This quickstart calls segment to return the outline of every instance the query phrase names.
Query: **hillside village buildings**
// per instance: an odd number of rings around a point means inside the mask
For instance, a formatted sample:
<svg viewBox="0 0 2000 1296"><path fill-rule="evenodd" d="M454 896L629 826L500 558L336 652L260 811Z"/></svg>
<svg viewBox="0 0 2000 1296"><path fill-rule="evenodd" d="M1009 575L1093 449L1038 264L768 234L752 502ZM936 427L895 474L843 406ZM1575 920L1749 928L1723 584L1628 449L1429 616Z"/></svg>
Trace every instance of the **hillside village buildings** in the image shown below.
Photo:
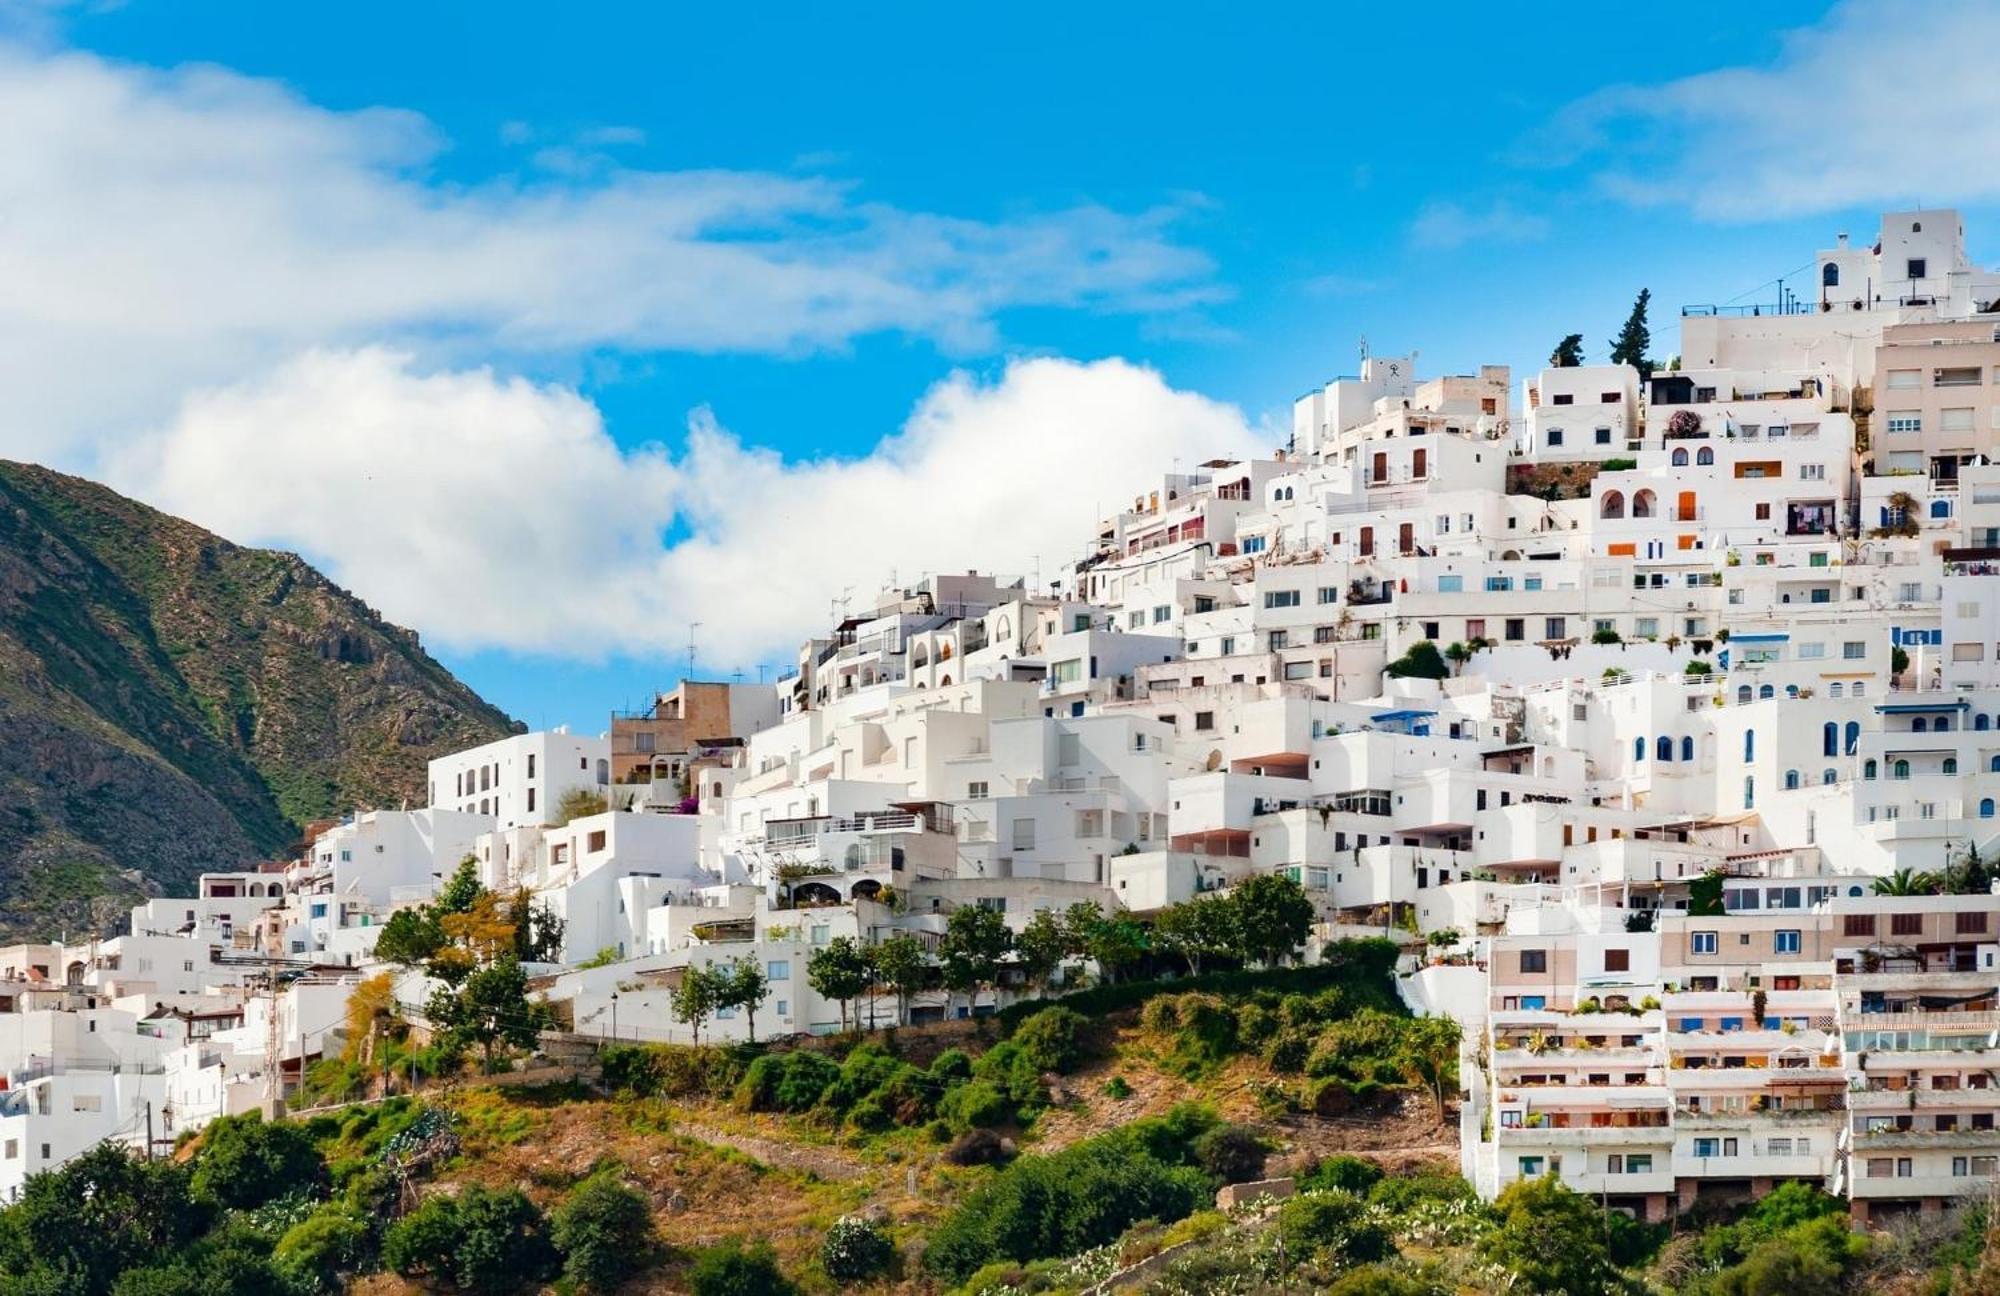
<svg viewBox="0 0 2000 1296"><path fill-rule="evenodd" d="M100 1138L155 1139L284 1095L342 1028L342 1004L395 910L427 899L467 856L491 888L528 888L565 919L564 949L536 982L577 1034L684 1040L668 999L688 967L752 957L773 987L755 1022L718 1018L706 1038L834 1031L844 1016L805 979L812 952L837 937L935 939L958 906L988 906L1013 926L1082 900L1142 914L1268 872L1295 878L1321 909L1324 936L1386 931L1408 940L1407 999L1466 1023L1463 1163L1482 1193L1545 1172L1646 1218L1797 1177L1845 1194L1862 1217L1936 1208L2000 1174L2000 894L1900 895L1896 871L1938 872L2000 851L2000 278L1970 262L1956 212L1892 212L1866 248L1842 236L1816 259L1815 290L1764 308L1684 307L1679 357L1646 374L1624 365L1419 377L1410 358L1379 357L1299 398L1286 446L1147 478L1045 583L944 573L884 591L808 641L774 685L686 682L598 737L528 733L432 762L428 808L365 810L320 835L296 862L204 877L199 896L141 905L126 936L0 951L0 1194ZM937 991L910 1005L917 1020L993 1009ZM1445 679L1398 676L1390 665L1430 647L1450 661ZM887 994L857 1006L865 1021L897 1015ZM561 807L580 791L604 808L572 817Z"/></svg>

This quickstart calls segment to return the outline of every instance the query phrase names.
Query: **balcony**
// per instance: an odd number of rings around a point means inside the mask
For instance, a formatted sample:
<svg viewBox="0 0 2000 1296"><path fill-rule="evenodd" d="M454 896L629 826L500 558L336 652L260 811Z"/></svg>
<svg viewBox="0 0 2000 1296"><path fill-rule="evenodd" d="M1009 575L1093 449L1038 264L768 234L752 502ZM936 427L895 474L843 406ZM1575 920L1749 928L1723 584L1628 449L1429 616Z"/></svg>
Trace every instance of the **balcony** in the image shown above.
<svg viewBox="0 0 2000 1296"><path fill-rule="evenodd" d="M1852 1176L1847 1188L1851 1197L1864 1200L1942 1197L1946 1198L1991 1192L1995 1182L1992 1177L1957 1176L1940 1174L1899 1176L1871 1176L1861 1173Z"/></svg>

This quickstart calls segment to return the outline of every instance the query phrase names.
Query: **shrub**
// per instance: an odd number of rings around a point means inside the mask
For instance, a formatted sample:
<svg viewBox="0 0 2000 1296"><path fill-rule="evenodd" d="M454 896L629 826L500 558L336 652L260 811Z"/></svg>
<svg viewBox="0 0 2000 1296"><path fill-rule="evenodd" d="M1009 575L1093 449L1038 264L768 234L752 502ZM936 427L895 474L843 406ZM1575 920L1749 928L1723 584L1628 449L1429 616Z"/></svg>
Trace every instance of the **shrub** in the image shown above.
<svg viewBox="0 0 2000 1296"><path fill-rule="evenodd" d="M1298 1186L1302 1191L1335 1189L1366 1196L1383 1178L1383 1171L1374 1163L1358 1157L1347 1155L1338 1155L1315 1163L1299 1178Z"/></svg>
<svg viewBox="0 0 2000 1296"><path fill-rule="evenodd" d="M772 1247L761 1241L746 1246L741 1238L733 1238L699 1252L689 1272L689 1289L693 1296L789 1296L795 1289L778 1268Z"/></svg>
<svg viewBox="0 0 2000 1296"><path fill-rule="evenodd" d="M874 1277L890 1268L895 1256L895 1248L889 1237L874 1223L855 1217L845 1217L836 1221L822 1240L819 1256L825 1272L837 1281L850 1282Z"/></svg>
<svg viewBox="0 0 2000 1296"><path fill-rule="evenodd" d="M1394 1249L1386 1230L1366 1220L1366 1206L1356 1195L1336 1189L1299 1195L1285 1201L1278 1211L1277 1228L1287 1251L1302 1257L1326 1248L1352 1263L1366 1263L1380 1260L1392 1253Z"/></svg>
<svg viewBox="0 0 2000 1296"><path fill-rule="evenodd" d="M1029 1261L1049 1256L1070 1255L1110 1242L1139 1220L1179 1221L1208 1199L1214 1182L1191 1162L1193 1141L1213 1125L1213 1117L1201 1110L1182 1108L1160 1118L1136 1122L1049 1155L1021 1157L967 1197L933 1233L924 1263L933 1273L961 1282L980 1267L998 1260Z"/></svg>
<svg viewBox="0 0 2000 1296"><path fill-rule="evenodd" d="M1140 1023L1144 1029L1161 1034L1170 1034L1180 1029L1179 998L1176 994L1160 994L1146 1001L1140 1013Z"/></svg>
<svg viewBox="0 0 2000 1296"><path fill-rule="evenodd" d="M747 1066L743 1050L718 1046L612 1044L601 1048L598 1055L603 1082L607 1088L641 1097L728 1097L736 1090Z"/></svg>
<svg viewBox="0 0 2000 1296"><path fill-rule="evenodd" d="M833 1062L816 1053L800 1051L763 1054L750 1063L737 1090L737 1100L752 1111L802 1112L814 1107L840 1078L841 1071Z"/></svg>
<svg viewBox="0 0 2000 1296"><path fill-rule="evenodd" d="M371 1222L348 1203L327 1203L282 1234L271 1255L278 1271L299 1291L337 1292L344 1288L341 1277L364 1269L374 1260L375 1240Z"/></svg>
<svg viewBox="0 0 2000 1296"><path fill-rule="evenodd" d="M988 1128L1006 1123L1013 1115L1013 1106L1006 1096L988 1081L978 1080L961 1085L947 1094L941 1106L944 1115L958 1129Z"/></svg>
<svg viewBox="0 0 2000 1296"><path fill-rule="evenodd" d="M190 1183L195 1195L229 1209L254 1209L277 1198L298 1193L318 1193L326 1183L327 1173L324 1161L304 1128L294 1123L265 1123L255 1111L214 1121L204 1133L201 1152Z"/></svg>
<svg viewBox="0 0 2000 1296"><path fill-rule="evenodd" d="M1217 1127L1200 1136L1194 1144L1195 1155L1202 1168L1225 1183L1239 1183L1257 1180L1263 1177L1268 1152L1263 1140L1254 1129L1245 1125L1231 1124Z"/></svg>
<svg viewBox="0 0 2000 1296"><path fill-rule="evenodd" d="M517 1190L492 1191L472 1184L455 1199L435 1195L391 1227L384 1242L383 1259L389 1267L406 1276L426 1274L474 1292L504 1292L547 1275L553 1256L540 1211Z"/></svg>
<svg viewBox="0 0 2000 1296"><path fill-rule="evenodd" d="M963 1051L953 1048L941 1052L932 1062L928 1070L932 1077L949 1082L956 1082L971 1078L973 1071L972 1059Z"/></svg>
<svg viewBox="0 0 2000 1296"><path fill-rule="evenodd" d="M551 1237L564 1258L564 1276L581 1288L599 1291L610 1290L639 1267L653 1240L652 1222L646 1199L607 1171L592 1176L575 1187L553 1215Z"/></svg>
<svg viewBox="0 0 2000 1296"><path fill-rule="evenodd" d="M1113 1075L1103 1086L1102 1091L1105 1096L1115 1100L1122 1100L1131 1096L1133 1091L1129 1083L1121 1075Z"/></svg>
<svg viewBox="0 0 2000 1296"><path fill-rule="evenodd" d="M1329 1285L1321 1289L1324 1296L1435 1296L1443 1290L1438 1285L1379 1264L1366 1264L1347 1270Z"/></svg>
<svg viewBox="0 0 2000 1296"><path fill-rule="evenodd" d="M1381 1206L1395 1214L1404 1214L1428 1202L1471 1204L1477 1199L1468 1181L1457 1174L1421 1173L1378 1179L1367 1192L1370 1203Z"/></svg>
<svg viewBox="0 0 2000 1296"><path fill-rule="evenodd" d="M1081 1015L1068 1008L1058 1006L1045 1009L1026 1019L1015 1031L1012 1038L1030 1067L1039 1073L1067 1074L1082 1060L1083 1050L1080 1037L1086 1022Z"/></svg>

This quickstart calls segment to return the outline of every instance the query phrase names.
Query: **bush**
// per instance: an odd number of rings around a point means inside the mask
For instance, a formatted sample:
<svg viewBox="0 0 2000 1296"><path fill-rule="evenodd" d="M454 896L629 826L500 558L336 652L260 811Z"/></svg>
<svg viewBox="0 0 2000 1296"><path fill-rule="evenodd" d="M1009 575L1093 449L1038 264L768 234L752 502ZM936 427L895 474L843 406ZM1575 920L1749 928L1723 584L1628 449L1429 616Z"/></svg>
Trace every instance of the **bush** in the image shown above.
<svg viewBox="0 0 2000 1296"><path fill-rule="evenodd" d="M1426 1203L1460 1204L1471 1205L1476 1201L1476 1196L1469 1182L1457 1174L1422 1173L1379 1179L1366 1193L1371 1204L1382 1206L1393 1214L1404 1214Z"/></svg>
<svg viewBox="0 0 2000 1296"><path fill-rule="evenodd" d="M958 1282L995 1260L1030 1261L1051 1256L1068 1256L1110 1242L1141 1219L1167 1223L1183 1218L1209 1199L1214 1181L1191 1163L1193 1141L1213 1125L1213 1117L1199 1109L1180 1108L1161 1118L1139 1121L1049 1155L1021 1157L967 1197L933 1233L923 1262L932 1272Z"/></svg>
<svg viewBox="0 0 2000 1296"><path fill-rule="evenodd" d="M856 1217L845 1217L835 1222L823 1239L820 1250L820 1259L825 1272L837 1281L848 1282L869 1279L887 1270L894 1261L895 1247L887 1235L873 1223Z"/></svg>
<svg viewBox="0 0 2000 1296"><path fill-rule="evenodd" d="M989 1081L979 1080L961 1085L947 1094L941 1106L944 1117L960 1130L994 1127L1006 1123L1013 1114L1013 1104Z"/></svg>
<svg viewBox="0 0 2000 1296"><path fill-rule="evenodd" d="M1255 1181L1263 1177L1267 1156L1264 1141L1254 1129L1246 1125L1232 1124L1217 1127L1200 1136L1194 1144L1195 1156L1203 1168L1226 1184Z"/></svg>
<svg viewBox="0 0 2000 1296"><path fill-rule="evenodd" d="M1394 990L1393 972L1400 951L1388 938L1371 938L1339 941L1325 949L1321 963L1293 967L1207 972L1170 981L1126 981L1063 996L1062 1005L1090 1020L1124 1009L1142 1008L1159 997L1186 991L1204 991L1239 1000L1260 992L1326 992L1339 989L1346 997L1342 1012L1369 1005L1391 1011L1403 1011ZM1048 1005L1042 1000L1020 1000L998 1014L1003 1024L1016 1025Z"/></svg>
<svg viewBox="0 0 2000 1296"><path fill-rule="evenodd" d="M1298 1186L1302 1191L1335 1189L1366 1196L1383 1178L1383 1171L1374 1163L1358 1157L1347 1155L1337 1155L1316 1163L1299 1177Z"/></svg>
<svg viewBox="0 0 2000 1296"><path fill-rule="evenodd" d="M280 1197L322 1191L328 1178L325 1163L304 1128L294 1123L265 1123L260 1113L254 1111L240 1116L222 1118L209 1125L203 1134L201 1151L190 1184L196 1196L231 1209L254 1209Z"/></svg>
<svg viewBox="0 0 2000 1296"><path fill-rule="evenodd" d="M552 1267L552 1255L540 1211L517 1190L493 1191L474 1185L466 1187L457 1199L435 1195L390 1228L383 1247L383 1262L403 1276L429 1275L474 1292L504 1292L545 1276Z"/></svg>
<svg viewBox="0 0 2000 1296"><path fill-rule="evenodd" d="M1338 1189L1304 1194L1286 1200L1278 1211L1277 1230L1288 1252L1301 1257L1326 1249L1353 1263L1367 1263L1384 1259L1395 1250L1387 1232L1366 1220L1366 1205L1355 1195Z"/></svg>
<svg viewBox="0 0 2000 1296"><path fill-rule="evenodd" d="M374 1259L375 1239L371 1222L350 1204L341 1202L325 1204L283 1234L273 1250L273 1262L280 1273L299 1291L338 1292L344 1287L340 1277L366 1269Z"/></svg>
<svg viewBox="0 0 2000 1296"><path fill-rule="evenodd" d="M962 1050L954 1048L941 1052L933 1061L928 1070L930 1076L950 1083L970 1079L973 1073L972 1059Z"/></svg>
<svg viewBox="0 0 2000 1296"><path fill-rule="evenodd" d="M800 1052L769 1053L755 1058L746 1070L737 1090L737 1100L752 1111L804 1112L817 1105L840 1077L841 1069L818 1053Z"/></svg>
<svg viewBox="0 0 2000 1296"><path fill-rule="evenodd" d="M608 1171L596 1174L576 1186L553 1215L551 1237L564 1259L564 1276L583 1289L607 1291L639 1268L652 1242L653 1230L647 1200Z"/></svg>
<svg viewBox="0 0 2000 1296"><path fill-rule="evenodd" d="M772 1248L762 1241L745 1246L743 1240L734 1238L700 1251L689 1273L689 1289L693 1296L789 1296L795 1289L778 1268Z"/></svg>
<svg viewBox="0 0 2000 1296"><path fill-rule="evenodd" d="M1083 1052L1080 1037L1086 1023L1081 1015L1068 1008L1058 1006L1044 1009L1023 1021L1014 1032L1012 1038L1030 1067L1039 1073L1067 1074L1082 1060Z"/></svg>
<svg viewBox="0 0 2000 1296"><path fill-rule="evenodd" d="M747 1066L745 1051L733 1047L711 1046L610 1044L598 1052L603 1083L607 1088L641 1097L693 1097L726 1098L736 1090Z"/></svg>

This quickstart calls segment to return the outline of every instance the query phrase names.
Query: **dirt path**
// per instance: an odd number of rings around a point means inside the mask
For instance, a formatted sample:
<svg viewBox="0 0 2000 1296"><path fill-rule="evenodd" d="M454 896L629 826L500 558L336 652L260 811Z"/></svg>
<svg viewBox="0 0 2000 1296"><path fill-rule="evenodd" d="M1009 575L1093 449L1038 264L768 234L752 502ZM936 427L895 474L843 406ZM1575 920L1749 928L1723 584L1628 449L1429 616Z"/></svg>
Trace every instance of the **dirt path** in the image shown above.
<svg viewBox="0 0 2000 1296"><path fill-rule="evenodd" d="M825 1147L733 1133L699 1123L676 1122L674 1132L705 1143L728 1147L773 1167L807 1172L827 1181L849 1181L863 1177L867 1167L837 1151Z"/></svg>

